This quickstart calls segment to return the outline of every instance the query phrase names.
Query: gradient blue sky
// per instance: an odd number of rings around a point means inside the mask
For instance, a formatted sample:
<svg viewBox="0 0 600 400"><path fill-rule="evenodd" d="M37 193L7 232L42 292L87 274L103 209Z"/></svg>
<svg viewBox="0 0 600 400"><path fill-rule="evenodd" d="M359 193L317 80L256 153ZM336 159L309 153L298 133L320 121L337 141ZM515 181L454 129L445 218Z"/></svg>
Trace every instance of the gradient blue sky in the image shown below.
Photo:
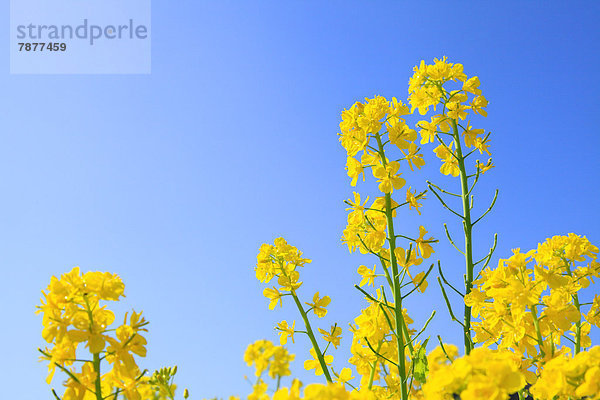
<svg viewBox="0 0 600 400"><path fill-rule="evenodd" d="M189 387L194 398L248 394L250 388L242 375L253 373L241 359L246 345L260 338L278 340L272 326L282 319L300 319L290 305L271 313L252 270L259 245L282 235L315 261L303 271L304 297L317 290L332 297L329 315L317 324L325 328L337 321L345 329L364 303L352 285L357 281L356 267L372 260L349 254L339 239L347 217L342 201L353 192L344 170L345 154L336 137L341 111L357 100L376 94L406 98L408 79L416 63L445 55L464 64L467 75L478 75L489 103L489 118L476 121L477 126L492 131L492 150L497 168L485 176L477 194L477 206L485 209L496 186L501 190L495 210L476 231L475 246L480 255L490 246L494 231L500 235L494 263L510 255L513 248L531 249L548 236L576 232L600 244L598 197L600 136L598 126L599 2L585 2L391 2L293 1L289 2L187 1L152 3L152 74L139 76L99 75L8 75L8 37L2 44L5 72L0 75L2 126L0 149L0 263L3 285L0 295L3 319L0 340L2 398L28 400L51 398L44 364L37 362L37 347L42 346L41 317L33 314L49 278L79 265L82 269L116 271L125 280L127 297L118 310L143 310L149 320L148 357L141 364L148 368L179 364L178 384ZM454 282L461 280L463 261L443 238L442 221L447 221L458 235L460 226L431 198L426 201L422 217L411 217L399 222L401 232L414 233L422 223L442 242L435 251ZM461 343L458 327L450 324L437 288L432 284L426 295L408 301L409 312L420 325L434 308L440 310L428 333L443 333L447 342ZM421 187L425 178L456 187L458 181L441 178L429 147L425 150L430 167L412 177L411 185ZM298 354L292 370L308 382L318 380L301 370L308 353L308 340L299 336L291 350ZM348 335L341 350L334 352L337 368L346 367ZM59 373L52 386L60 388Z"/></svg>

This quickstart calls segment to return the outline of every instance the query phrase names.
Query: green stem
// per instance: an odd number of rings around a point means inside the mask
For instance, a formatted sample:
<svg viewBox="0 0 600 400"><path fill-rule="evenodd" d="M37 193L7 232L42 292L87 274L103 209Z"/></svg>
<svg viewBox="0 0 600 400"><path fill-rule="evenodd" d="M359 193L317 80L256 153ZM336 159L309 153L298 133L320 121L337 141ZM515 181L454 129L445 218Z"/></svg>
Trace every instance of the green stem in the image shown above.
<svg viewBox="0 0 600 400"><path fill-rule="evenodd" d="M392 270L392 275L394 299L394 308L396 331L396 337L398 352L398 368L400 380L401 400L408 400L408 395L406 381L407 381L404 349L403 320L402 301L398 271L398 265L395 254L396 244L396 237L393 224L391 196L390 193L385 193L385 201L387 224L390 259ZM383 144L380 135L376 134L376 138L378 145L382 163L385 168L386 165L385 154Z"/></svg>
<svg viewBox="0 0 600 400"><path fill-rule="evenodd" d="M170 382L166 382L166 388L168 392L168 394L171 399L172 400L174 400L174 394L171 389L171 385L173 381L173 377L172 377Z"/></svg>
<svg viewBox="0 0 600 400"><path fill-rule="evenodd" d="M369 378L368 389L371 390L373 383L374 377L378 362L378 359L376 358L372 366L372 367ZM382 345L383 341L380 341L377 348L377 352L379 352Z"/></svg>
<svg viewBox="0 0 600 400"><path fill-rule="evenodd" d="M95 385L95 394L97 400L104 400L102 396L101 379L101 373L100 366L101 362L99 353L93 353L93 364L94 370L96 374ZM84 299L86 307L86 311L90 322L89 328L89 332L93 334L93 314L88 301L87 296L84 295Z"/></svg>
<svg viewBox="0 0 600 400"><path fill-rule="evenodd" d="M575 349L575 354L577 354L581 351L581 317L576 324L576 328ZM576 293L572 295L572 297L575 305L580 315L581 316L581 305L578 298L578 294ZM573 276L571 271L570 266L567 260L563 258L563 260L565 263L567 274L571 277Z"/></svg>
<svg viewBox="0 0 600 400"><path fill-rule="evenodd" d="M414 352L414 348L409 334L405 319L403 317L402 320L402 331L403 333L411 354ZM385 267L384 266L384 270L386 273L386 277L391 287L393 288L393 284L390 275L389 277L389 273ZM384 315L388 321L389 326L390 324L390 329L394 329L388 319L387 314L382 308ZM385 299L385 294L382 286L382 292ZM386 300L386 304L387 306L387 302Z"/></svg>
<svg viewBox="0 0 600 400"><path fill-rule="evenodd" d="M575 354L578 354L581 350L581 318L576 324L576 331L575 350ZM581 316L580 306L577 293L576 295L575 293L573 296L575 306L576 306Z"/></svg>
<svg viewBox="0 0 600 400"><path fill-rule="evenodd" d="M294 291L292 291L291 294L303 319L307 332L317 356L317 358L320 364L327 381L327 382L332 383L332 379L326 364L322 353L317 342L312 329L306 313L302 306L300 301Z"/></svg>
<svg viewBox="0 0 600 400"><path fill-rule="evenodd" d="M402 321L402 325L404 337L409 348L410 353L413 354L414 350L414 349L411 338L410 337L406 323L406 322L403 317Z"/></svg>
<svg viewBox="0 0 600 400"><path fill-rule="evenodd" d="M539 321L537 315L537 310L535 305L533 305L530 311L533 318L534 324L534 325L536 332L538 344L542 358L546 355L545 354L543 347L543 339L541 333L541 331L539 325Z"/></svg>
<svg viewBox="0 0 600 400"><path fill-rule="evenodd" d="M462 153L461 142L456 120L451 119L453 128L453 134L456 145L456 153L460 172L461 188L461 194L463 210L463 219L465 239L465 259L466 269L465 296L471 292L473 284L473 272L474 268L472 252L472 227L469 200L469 189L466 169ZM471 336L471 307L464 305L464 338L465 354L469 354L473 347Z"/></svg>
<svg viewBox="0 0 600 400"><path fill-rule="evenodd" d="M97 376L95 382L95 389L96 399L99 400L103 400L101 389L100 363L100 360L99 353L95 353L97 354L93 354L93 361L94 371L96 372Z"/></svg>

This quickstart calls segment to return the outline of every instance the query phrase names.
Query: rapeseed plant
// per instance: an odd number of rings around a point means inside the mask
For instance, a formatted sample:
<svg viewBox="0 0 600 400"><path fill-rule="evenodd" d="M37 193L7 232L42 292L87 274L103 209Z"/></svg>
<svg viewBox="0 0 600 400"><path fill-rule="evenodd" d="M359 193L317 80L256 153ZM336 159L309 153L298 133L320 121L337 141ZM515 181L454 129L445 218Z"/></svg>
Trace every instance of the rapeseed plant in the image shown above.
<svg viewBox="0 0 600 400"><path fill-rule="evenodd" d="M341 239L350 251L375 256L373 264L358 266L358 290L367 303L345 333L340 325L314 328L315 321L327 315L331 298L319 291L304 297L300 271L312 261L282 237L260 247L255 268L256 279L268 286L262 290L269 309L293 303L302 322L283 320L274 326L279 335L279 345L263 339L249 345L243 357L248 366L254 366L256 379L247 400L323 400L428 399L499 400L513 397L541 399L600 399L600 346L592 347L590 331L600 327L600 294L585 302L584 292L600 275L597 247L580 235L553 236L524 254L518 249L492 269L490 262L496 246L496 236L488 253L477 260L473 253L473 229L492 209L498 195L497 189L487 210L478 217L473 216L474 189L482 176L494 167L491 157L485 163L468 158L475 154L490 156L490 133L473 126L468 118L487 116L487 99L483 96L478 76L467 77L461 64L449 62L445 57L428 64L422 61L409 81L408 102L376 96L357 102L341 113L340 142L346 152L346 169L352 188L365 181L370 171L378 190L368 196L356 192L346 202L349 211ZM125 286L116 274L96 272L81 273L77 267L59 278L53 277L38 308L43 315L43 338L53 347L42 350L42 359L49 361L48 383L58 368L67 375L63 400L174 399L176 368L163 368L147 378L135 359L146 355L144 336L147 321L136 311L117 328L110 328L116 317L102 302L120 300ZM437 261L438 282L450 316L459 325L464 341L462 358L457 347L437 337L439 345L428 351L427 326L436 313L435 309L423 326L417 328L403 304L408 296L423 296L436 263L429 261L435 253L438 240L428 235L426 226L400 233L395 222L402 212L420 214L427 192L431 192L441 205L461 221L465 241L461 249L444 223L447 240L466 259L463 291L444 277L441 261ZM423 190L406 186L405 176L426 165L420 147L436 142L433 152L441 160L440 173L458 178L460 189L455 192L426 180ZM310 343L309 357L302 365L324 381L306 385L294 378L289 387L282 386L282 378L291 377L290 363L296 358L284 346L290 341L294 342L304 334ZM349 365L336 372L330 348L337 349L343 339L351 341ZM459 296L465 309L460 320L452 309L448 293ZM411 127L406 120L415 110L425 116L431 109L437 113ZM456 211L448 203L448 196L460 200L463 209ZM81 344L88 349L92 359L80 358ZM108 363L108 370L101 369L102 362Z"/></svg>

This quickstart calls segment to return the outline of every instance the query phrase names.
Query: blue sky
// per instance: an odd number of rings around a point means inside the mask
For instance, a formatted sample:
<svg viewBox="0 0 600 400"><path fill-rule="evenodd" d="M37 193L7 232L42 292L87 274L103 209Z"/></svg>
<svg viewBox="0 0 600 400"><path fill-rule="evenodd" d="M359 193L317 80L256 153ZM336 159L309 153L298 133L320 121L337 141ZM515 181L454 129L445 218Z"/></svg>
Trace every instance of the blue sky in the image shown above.
<svg viewBox="0 0 600 400"><path fill-rule="evenodd" d="M475 248L479 255L489 248L495 231L500 236L493 264L511 254L510 248L532 249L549 236L574 232L600 244L598 197L600 137L597 120L600 5L596 2L506 2L495 4L484 2L315 2L155 1L152 6L152 75L9 75L8 38L0 45L4 55L0 102L3 126L0 147L0 265L3 277L1 346L3 397L25 399L50 398L45 365L37 362L37 347L43 346L40 317L33 312L49 279L78 265L85 270L105 270L117 273L125 280L127 297L117 310L143 310L149 322L147 369L179 364L178 384L189 387L194 398L248 394L250 387L242 376L253 374L241 359L246 345L260 338L278 340L272 326L283 319L300 319L290 304L272 313L252 270L259 245L282 235L314 261L303 272L305 299L316 290L333 297L328 316L317 323L325 329L336 321L345 329L365 303L352 285L358 281L357 266L373 260L349 253L339 240L347 218L342 201L353 193L344 170L345 153L336 139L341 111L356 101L375 94L406 99L408 79L416 63L445 55L453 62L463 62L467 76L478 75L489 103L489 118L476 120L477 126L492 132L492 149L496 168L484 177L477 194L477 206L485 210L495 188L501 189L496 208L476 231ZM403 233L417 232L421 223L441 242L435 253L454 282L460 282L464 262L443 238L443 220L458 234L461 227L430 197L420 218L413 216L398 223ZM434 308L439 309L428 333L443 333L446 341L461 344L459 329L450 322L434 282L425 296L408 300L409 312L420 325ZM430 166L412 177L411 185L423 188L425 179L457 187L459 181L444 179L437 172L438 164L428 147L424 150ZM301 370L308 353L309 340L299 337L290 350L298 355L292 370L308 382L318 380ZM334 353L337 369L347 366L349 336L344 336L342 349Z"/></svg>

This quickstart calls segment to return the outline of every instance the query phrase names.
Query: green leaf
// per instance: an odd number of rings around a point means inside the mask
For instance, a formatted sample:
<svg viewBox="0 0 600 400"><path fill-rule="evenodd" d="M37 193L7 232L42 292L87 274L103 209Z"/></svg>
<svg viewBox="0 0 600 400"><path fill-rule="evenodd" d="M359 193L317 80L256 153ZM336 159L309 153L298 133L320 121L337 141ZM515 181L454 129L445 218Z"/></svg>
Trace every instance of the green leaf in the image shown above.
<svg viewBox="0 0 600 400"><path fill-rule="evenodd" d="M412 355L413 371L413 375L415 380L423 385L426 381L427 375L429 371L427 359L426 354L426 346L429 339L428 337L419 348L414 350Z"/></svg>

